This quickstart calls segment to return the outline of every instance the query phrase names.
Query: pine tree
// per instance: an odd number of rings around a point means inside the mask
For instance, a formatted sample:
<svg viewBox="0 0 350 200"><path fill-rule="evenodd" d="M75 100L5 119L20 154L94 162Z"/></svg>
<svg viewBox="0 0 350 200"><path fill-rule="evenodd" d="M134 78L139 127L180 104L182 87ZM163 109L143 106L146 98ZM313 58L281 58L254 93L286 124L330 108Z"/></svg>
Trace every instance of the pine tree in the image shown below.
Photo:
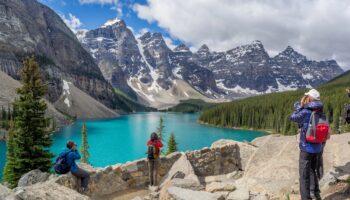
<svg viewBox="0 0 350 200"><path fill-rule="evenodd" d="M3 106L2 105L1 110L2 116L1 114L2 117L1 118L2 120L6 120L7 119L7 115L5 110Z"/></svg>
<svg viewBox="0 0 350 200"><path fill-rule="evenodd" d="M89 147L87 139L87 134L86 125L84 122L82 129L82 142L80 150L82 156L81 158L81 162L83 163L87 163L88 165L89 161L88 161L90 156L88 151Z"/></svg>
<svg viewBox="0 0 350 200"><path fill-rule="evenodd" d="M16 169L15 160L16 159L15 154L14 132L14 128L13 121L10 121L10 128L7 134L7 138L6 145L7 143L6 159L6 163L3 171L4 177L4 181L6 181L8 183L11 188L13 188L16 186L17 182L13 180L17 180L21 177L20 176L19 174L15 173Z"/></svg>
<svg viewBox="0 0 350 200"><path fill-rule="evenodd" d="M165 129L164 122L164 121L162 117L160 117L159 124L158 129L157 127L157 132L155 133L157 133L160 140L163 141L164 127Z"/></svg>
<svg viewBox="0 0 350 200"><path fill-rule="evenodd" d="M168 155L172 153L177 151L177 144L175 138L174 133L171 133L167 143L167 151L166 155Z"/></svg>
<svg viewBox="0 0 350 200"><path fill-rule="evenodd" d="M22 86L16 90L20 98L15 101L14 105L16 108L16 116L14 119L13 145L12 145L14 157L13 163L8 164L9 166L5 172L5 176L8 177L7 180L12 186L17 185L17 182L21 175L34 169L38 169L44 172L48 172L52 165L51 161L53 154L48 150L52 143L51 134L48 125L49 119L44 117L47 106L42 97L48 92L46 86L42 84L40 69L33 56L24 60L21 75Z"/></svg>

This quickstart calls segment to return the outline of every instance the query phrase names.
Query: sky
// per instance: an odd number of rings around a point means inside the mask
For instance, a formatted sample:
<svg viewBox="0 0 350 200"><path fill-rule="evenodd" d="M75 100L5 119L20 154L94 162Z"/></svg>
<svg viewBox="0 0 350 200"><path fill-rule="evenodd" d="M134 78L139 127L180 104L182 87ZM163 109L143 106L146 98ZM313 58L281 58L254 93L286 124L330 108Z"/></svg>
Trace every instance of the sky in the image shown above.
<svg viewBox="0 0 350 200"><path fill-rule="evenodd" d="M226 51L239 45L248 44L255 40L260 40L269 54L273 56L282 51L289 45L312 60L324 60L335 59L341 67L347 70L350 69L350 0L38 0L53 9L62 17L72 30L98 28L108 20L115 18L123 19L137 36L146 31L161 32L164 36L167 43L171 48L181 43L187 44L192 50L196 50L203 44L207 44L212 51Z"/></svg>

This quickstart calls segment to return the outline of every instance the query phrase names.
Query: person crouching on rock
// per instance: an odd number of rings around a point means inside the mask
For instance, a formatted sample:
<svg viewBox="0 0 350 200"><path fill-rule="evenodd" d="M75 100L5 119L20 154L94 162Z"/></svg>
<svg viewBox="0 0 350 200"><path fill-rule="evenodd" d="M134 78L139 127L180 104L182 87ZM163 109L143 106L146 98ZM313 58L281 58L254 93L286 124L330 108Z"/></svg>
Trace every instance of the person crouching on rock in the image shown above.
<svg viewBox="0 0 350 200"><path fill-rule="evenodd" d="M294 111L290 117L290 120L298 123L299 127L300 136L299 149L300 147L299 166L299 172L300 194L302 200L307 200L312 199L311 196L314 196L315 199L320 200L321 198L320 194L318 173L317 173L319 162L319 157L321 152L323 148L322 143L311 143L306 140L306 133L307 133L311 115L315 111L323 111L323 105L320 100L320 95L318 91L312 88L309 92L305 93L305 95L300 102L296 102L294 105Z"/></svg>
<svg viewBox="0 0 350 200"><path fill-rule="evenodd" d="M156 186L157 182L157 170L158 160L160 156L160 152L163 145L157 134L153 132L150 137L150 139L147 143L148 149L148 157L149 169L150 185L152 186Z"/></svg>
<svg viewBox="0 0 350 200"><path fill-rule="evenodd" d="M70 172L76 177L81 180L81 186L79 190L79 192L83 193L87 193L90 176L87 171L84 170L78 167L75 161L75 160L79 160L81 157L77 149L77 144L72 141L68 141L66 145L67 149L66 151L70 151L67 155L67 163L69 167L70 165Z"/></svg>

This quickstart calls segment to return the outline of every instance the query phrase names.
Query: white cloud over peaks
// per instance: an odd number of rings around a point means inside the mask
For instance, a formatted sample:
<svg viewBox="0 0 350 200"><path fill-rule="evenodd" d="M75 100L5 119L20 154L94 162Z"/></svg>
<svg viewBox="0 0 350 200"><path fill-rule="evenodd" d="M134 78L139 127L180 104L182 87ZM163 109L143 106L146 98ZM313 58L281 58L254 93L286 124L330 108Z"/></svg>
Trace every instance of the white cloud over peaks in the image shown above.
<svg viewBox="0 0 350 200"><path fill-rule="evenodd" d="M63 20L68 27L75 33L80 29L83 24L82 23L77 17L70 13L69 14L68 18L65 17L65 15L60 15Z"/></svg>
<svg viewBox="0 0 350 200"><path fill-rule="evenodd" d="M272 54L283 50L287 45L291 45L296 50L312 59L336 59L345 68L350 69L350 0L277 0L266 0L262 1L250 0L222 0L218 1L210 0L148 0L146 5L136 4L132 7L137 13L139 18L145 19L149 22L155 22L161 27L169 31L171 35L198 48L205 43L213 50L227 50L239 45L250 43L254 40L261 40L268 52Z"/></svg>

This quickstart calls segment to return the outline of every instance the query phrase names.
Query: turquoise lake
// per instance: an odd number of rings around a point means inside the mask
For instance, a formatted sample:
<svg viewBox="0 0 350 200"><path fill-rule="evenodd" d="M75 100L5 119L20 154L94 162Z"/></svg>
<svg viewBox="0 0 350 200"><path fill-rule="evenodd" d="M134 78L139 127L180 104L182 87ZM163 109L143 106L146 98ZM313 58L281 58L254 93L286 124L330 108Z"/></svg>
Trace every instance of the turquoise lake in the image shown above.
<svg viewBox="0 0 350 200"><path fill-rule="evenodd" d="M90 147L89 151L90 155L90 162L93 166L98 167L119 163L123 163L145 157L147 149L146 144L149 138L150 133L156 130L161 116L164 120L165 130L164 136L165 142L172 131L175 135L179 151L193 150L208 147L215 141L222 139L232 139L238 141L250 141L257 137L265 135L264 133L256 131L235 130L222 128L217 128L198 124L197 121L199 114L166 113L151 112L149 113L138 113L126 115L114 119L92 120L81 120L77 121L73 124L66 127L54 134L54 142L51 151L56 154L60 153L64 148L67 140L74 140L79 146L81 142L81 130L83 123L86 123L87 128L88 142ZM5 142L0 141L0 178L2 177L2 173L5 162L6 150Z"/></svg>

